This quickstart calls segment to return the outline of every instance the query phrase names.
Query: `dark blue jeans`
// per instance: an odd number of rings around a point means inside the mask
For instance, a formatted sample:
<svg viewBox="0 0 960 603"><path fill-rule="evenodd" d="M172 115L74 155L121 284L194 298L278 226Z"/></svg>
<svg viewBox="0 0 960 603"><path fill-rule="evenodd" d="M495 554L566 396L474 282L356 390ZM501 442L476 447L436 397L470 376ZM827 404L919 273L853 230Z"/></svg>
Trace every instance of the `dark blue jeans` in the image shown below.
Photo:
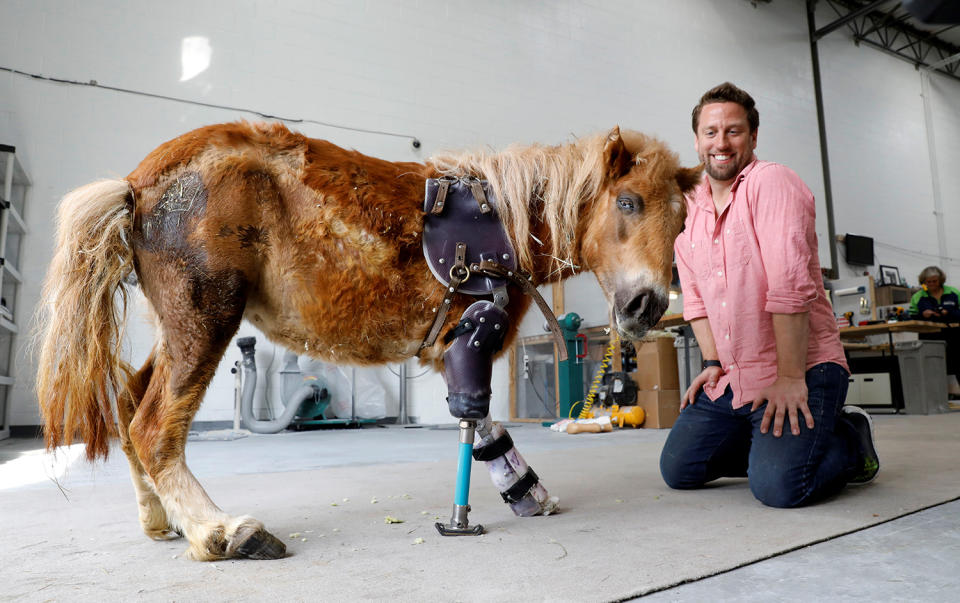
<svg viewBox="0 0 960 603"><path fill-rule="evenodd" d="M795 507L812 503L839 492L856 473L861 460L855 433L840 413L848 388L848 372L835 363L822 363L807 370L808 405L815 423L814 429L807 429L802 413L798 413L801 434L793 436L786 416L782 436L774 438L772 425L765 435L759 431L766 403L751 413L751 404L732 410L732 393L729 386L720 398L712 402L701 389L694 403L683 410L670 432L661 455L660 463L661 473L668 486L677 489L695 489L721 477L748 477L751 490L759 501L773 507Z"/></svg>

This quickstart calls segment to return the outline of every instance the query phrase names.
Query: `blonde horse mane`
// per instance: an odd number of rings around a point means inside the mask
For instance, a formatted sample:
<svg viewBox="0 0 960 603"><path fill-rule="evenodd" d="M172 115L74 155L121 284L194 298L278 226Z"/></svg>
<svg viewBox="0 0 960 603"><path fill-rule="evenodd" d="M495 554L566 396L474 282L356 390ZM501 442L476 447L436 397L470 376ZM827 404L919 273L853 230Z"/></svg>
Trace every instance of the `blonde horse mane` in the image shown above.
<svg viewBox="0 0 960 603"><path fill-rule="evenodd" d="M609 136L601 134L579 139L569 144L553 146L534 145L513 145L500 152L486 150L439 154L429 158L428 163L445 176L454 177L474 176L488 181L490 189L497 200L497 208L507 232L513 242L521 268L533 274L535 244L541 247L539 254L551 257L551 271L571 266L575 251L575 233L582 205L599 195L606 176L604 148ZM648 154L664 150L661 142L637 132L629 132L628 148L637 163L643 162ZM548 240L542 242L533 238L530 227L534 220L541 220L547 228Z"/></svg>

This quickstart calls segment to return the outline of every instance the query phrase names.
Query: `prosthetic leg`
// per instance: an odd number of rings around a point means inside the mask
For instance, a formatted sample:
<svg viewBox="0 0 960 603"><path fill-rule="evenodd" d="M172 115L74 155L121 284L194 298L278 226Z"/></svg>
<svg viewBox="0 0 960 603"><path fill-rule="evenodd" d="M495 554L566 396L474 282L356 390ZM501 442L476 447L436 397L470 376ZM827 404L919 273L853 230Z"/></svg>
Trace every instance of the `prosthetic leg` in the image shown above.
<svg viewBox="0 0 960 603"><path fill-rule="evenodd" d="M478 301L468 307L457 326L450 334L453 343L444 356L449 408L452 415L460 420L460 449L455 500L450 523L445 525L438 522L436 527L442 536L483 534L482 526L469 527L468 514L470 509L468 499L472 456L478 460L485 460L494 482L504 499L518 516L529 516L549 513L556 509L558 499L549 496L533 470L529 468L514 447L511 439L502 426L492 423L488 417L491 392L492 357L502 347L507 325L507 315L501 306L489 301ZM482 440L474 449L475 436L479 429Z"/></svg>
<svg viewBox="0 0 960 603"><path fill-rule="evenodd" d="M478 524L471 527L469 524L468 515L470 508L468 501L471 471L471 454L475 433L475 421L461 419L459 423L460 434L457 478L453 510L449 524L444 525L438 522L434 525L441 535L448 536L471 535L480 535L484 533L484 527Z"/></svg>

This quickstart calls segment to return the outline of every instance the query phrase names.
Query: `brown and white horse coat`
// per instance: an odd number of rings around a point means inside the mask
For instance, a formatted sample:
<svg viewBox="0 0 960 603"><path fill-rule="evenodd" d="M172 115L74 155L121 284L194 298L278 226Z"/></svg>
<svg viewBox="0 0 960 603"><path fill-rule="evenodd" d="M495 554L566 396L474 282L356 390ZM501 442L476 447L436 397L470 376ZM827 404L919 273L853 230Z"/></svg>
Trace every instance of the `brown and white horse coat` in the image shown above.
<svg viewBox="0 0 960 603"><path fill-rule="evenodd" d="M487 179L521 266L537 285L568 277L577 269L594 271L626 337L637 337L656 323L666 304L673 242L684 221L682 194L696 183L700 170L680 168L676 156L654 139L636 134L625 142L619 130L555 147L532 145L493 152L440 155L423 164L385 161L296 134L278 124L233 123L200 128L159 146L125 179L99 181L67 194L59 208L57 249L44 287L43 338L37 385L49 448L83 439L90 459L107 456L110 437L118 434L131 467L143 529L151 538L187 537L193 559L282 556L284 547L255 518L226 515L209 498L184 461L187 430L226 348L244 317L277 344L332 363L367 365L402 361L416 354L444 293L428 269L420 246L425 216L422 207L426 178L448 175ZM126 300L124 279L134 272L156 318L156 343L138 372L120 358ZM530 301L510 287L508 346ZM457 295L441 332L449 331L474 298ZM419 354L421 361L440 369L445 345L442 338Z"/></svg>

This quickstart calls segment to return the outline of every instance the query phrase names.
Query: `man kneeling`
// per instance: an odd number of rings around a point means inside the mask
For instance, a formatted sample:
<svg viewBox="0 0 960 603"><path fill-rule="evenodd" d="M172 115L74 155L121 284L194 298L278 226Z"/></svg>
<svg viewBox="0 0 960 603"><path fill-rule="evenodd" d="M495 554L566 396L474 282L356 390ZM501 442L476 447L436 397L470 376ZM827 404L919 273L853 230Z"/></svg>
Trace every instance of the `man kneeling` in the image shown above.
<svg viewBox="0 0 960 603"><path fill-rule="evenodd" d="M846 484L872 482L879 469L869 414L856 407L844 406L849 374L835 320L822 283L815 230L815 205L812 193L792 169L755 158L759 117L752 97L732 84L724 83L705 93L692 113L696 150L706 168L703 182L688 196L685 229L676 241L675 251L683 292L685 318L690 321L704 359L703 369L682 397L681 412L666 441L660 460L661 475L671 488L694 489L720 477L748 477L753 496L770 507L794 507L809 504L840 491Z"/></svg>

